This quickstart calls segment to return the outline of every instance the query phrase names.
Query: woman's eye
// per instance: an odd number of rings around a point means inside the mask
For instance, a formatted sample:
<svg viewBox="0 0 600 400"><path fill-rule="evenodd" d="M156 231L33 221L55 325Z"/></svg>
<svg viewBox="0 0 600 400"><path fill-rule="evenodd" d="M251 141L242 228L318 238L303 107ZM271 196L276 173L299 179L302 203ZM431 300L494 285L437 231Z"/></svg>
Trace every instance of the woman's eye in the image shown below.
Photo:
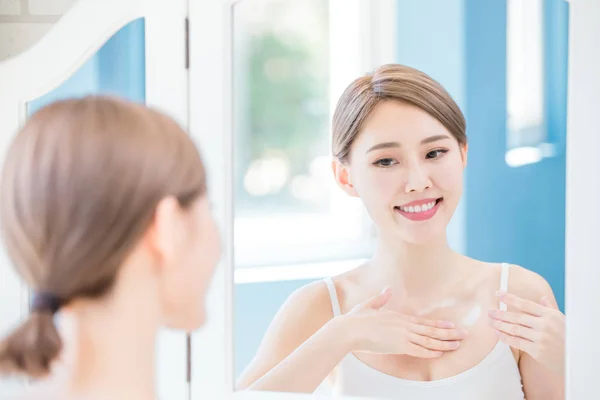
<svg viewBox="0 0 600 400"><path fill-rule="evenodd" d="M435 159L440 158L443 154L447 153L448 150L444 149L437 149L429 152L426 156L427 159Z"/></svg>
<svg viewBox="0 0 600 400"><path fill-rule="evenodd" d="M396 163L394 159L390 158L384 158L375 162L374 164L378 166L385 167L389 167L395 164Z"/></svg>

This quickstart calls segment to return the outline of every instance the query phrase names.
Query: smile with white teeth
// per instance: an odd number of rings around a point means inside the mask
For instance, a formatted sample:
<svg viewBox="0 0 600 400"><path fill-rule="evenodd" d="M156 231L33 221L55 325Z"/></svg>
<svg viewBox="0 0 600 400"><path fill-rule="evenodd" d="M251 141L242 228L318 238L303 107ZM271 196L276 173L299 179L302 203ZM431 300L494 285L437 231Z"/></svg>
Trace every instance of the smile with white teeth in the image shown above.
<svg viewBox="0 0 600 400"><path fill-rule="evenodd" d="M431 209L436 205L436 201L432 201L432 202L421 205L404 207L400 206L398 206L399 209L404 212L413 213L418 213L427 211Z"/></svg>

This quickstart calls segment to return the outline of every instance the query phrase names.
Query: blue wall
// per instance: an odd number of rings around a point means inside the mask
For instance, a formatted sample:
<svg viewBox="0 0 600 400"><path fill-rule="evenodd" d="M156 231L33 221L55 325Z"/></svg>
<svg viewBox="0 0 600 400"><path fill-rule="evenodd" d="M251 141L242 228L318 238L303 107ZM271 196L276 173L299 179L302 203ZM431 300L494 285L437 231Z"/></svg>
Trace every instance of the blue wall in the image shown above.
<svg viewBox="0 0 600 400"><path fill-rule="evenodd" d="M555 292L560 307L564 310L564 260L565 200L565 157L564 148L553 158L545 159L538 163L515 168L508 167L505 162L506 136L506 11L504 2L482 2L478 0L466 0L466 96L467 122L470 146L466 196L469 205L466 217L467 254L480 259L515 263L537 272L547 279ZM548 136L563 145L566 131L567 3L562 0L549 0L544 3L547 20L554 21L546 27L546 105Z"/></svg>

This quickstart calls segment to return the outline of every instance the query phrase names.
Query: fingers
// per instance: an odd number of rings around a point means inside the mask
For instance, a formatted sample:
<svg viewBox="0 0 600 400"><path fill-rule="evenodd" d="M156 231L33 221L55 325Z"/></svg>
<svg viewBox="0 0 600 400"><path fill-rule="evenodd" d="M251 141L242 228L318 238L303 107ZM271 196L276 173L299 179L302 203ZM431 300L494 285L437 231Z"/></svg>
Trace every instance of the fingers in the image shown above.
<svg viewBox="0 0 600 400"><path fill-rule="evenodd" d="M363 307L368 308L375 309L379 309L385 305L389 300L391 298L392 292L391 288L386 288L384 291L366 301L363 305Z"/></svg>
<svg viewBox="0 0 600 400"><path fill-rule="evenodd" d="M512 294L501 291L497 291L497 296L502 302L519 310L535 316L542 316L546 310L546 307L531 301L523 299L519 297Z"/></svg>
<svg viewBox="0 0 600 400"><path fill-rule="evenodd" d="M539 332L529 327L517 324L509 323L503 321L495 320L491 320L490 325L497 330L513 337L526 339L529 341L536 341L539 337Z"/></svg>
<svg viewBox="0 0 600 400"><path fill-rule="evenodd" d="M420 335L436 339L448 341L449 340L461 340L465 338L467 334L467 331L463 329L449 329L439 328L431 326L427 326L413 323L410 323L406 325L408 329L413 332Z"/></svg>
<svg viewBox="0 0 600 400"><path fill-rule="evenodd" d="M556 302L551 300L548 296L545 296L541 298L540 303L541 304L546 307L550 308L554 310L558 310L559 308Z"/></svg>
<svg viewBox="0 0 600 400"><path fill-rule="evenodd" d="M447 341L435 339L412 332L408 332L407 338L409 342L420 346L430 350L437 351L452 351L457 349L460 347L460 343L458 340L454 341Z"/></svg>
<svg viewBox="0 0 600 400"><path fill-rule="evenodd" d="M500 310L492 309L488 311L489 317L495 320L503 321L508 323L517 324L532 328L536 327L538 322L537 318L529 314L520 313L516 312L508 312Z"/></svg>
<svg viewBox="0 0 600 400"><path fill-rule="evenodd" d="M552 305L550 301L547 296L545 296L540 299L540 304L541 304L547 307L551 307Z"/></svg>
<svg viewBox="0 0 600 400"><path fill-rule="evenodd" d="M531 341L523 338L517 337L512 336L499 330L495 330L495 332L498 337L500 341L508 345L513 348L521 350L531 355L535 354L535 344Z"/></svg>
<svg viewBox="0 0 600 400"><path fill-rule="evenodd" d="M430 350L412 343L408 343L406 351L406 354L412 356L422 358L437 358L444 354L443 352Z"/></svg>

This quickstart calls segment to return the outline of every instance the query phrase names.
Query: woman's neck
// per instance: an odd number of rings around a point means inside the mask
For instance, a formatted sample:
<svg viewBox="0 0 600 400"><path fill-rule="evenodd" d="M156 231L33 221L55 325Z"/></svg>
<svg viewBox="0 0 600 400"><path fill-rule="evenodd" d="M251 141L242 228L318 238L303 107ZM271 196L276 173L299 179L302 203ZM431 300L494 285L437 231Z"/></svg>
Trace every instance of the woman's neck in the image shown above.
<svg viewBox="0 0 600 400"><path fill-rule="evenodd" d="M372 270L370 274L377 282L377 286L390 286L400 296L410 298L426 298L439 291L441 287L451 281L456 272L456 268L462 256L452 250L449 246L445 236L434 241L420 245L411 244L394 237L380 237L375 254L369 265Z"/></svg>
<svg viewBox="0 0 600 400"><path fill-rule="evenodd" d="M154 307L144 304L144 299L134 297L120 302L114 301L108 304L85 301L76 302L63 313L60 323L65 348L60 361L57 365L56 376L67 393L67 397L98 399L103 398L152 400L156 398L155 385L155 350L158 327L158 319Z"/></svg>

